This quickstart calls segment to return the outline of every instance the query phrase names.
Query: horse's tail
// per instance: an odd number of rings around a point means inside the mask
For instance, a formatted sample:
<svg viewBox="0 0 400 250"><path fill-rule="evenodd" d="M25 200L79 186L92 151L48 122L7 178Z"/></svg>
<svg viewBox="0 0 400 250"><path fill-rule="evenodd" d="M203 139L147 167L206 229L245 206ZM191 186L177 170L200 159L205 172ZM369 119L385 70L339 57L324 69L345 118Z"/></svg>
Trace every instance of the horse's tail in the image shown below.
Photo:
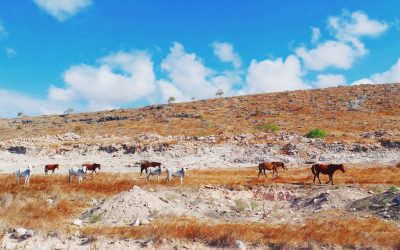
<svg viewBox="0 0 400 250"><path fill-rule="evenodd" d="M314 164L313 166L312 164L311 170L314 175L316 175L316 164Z"/></svg>

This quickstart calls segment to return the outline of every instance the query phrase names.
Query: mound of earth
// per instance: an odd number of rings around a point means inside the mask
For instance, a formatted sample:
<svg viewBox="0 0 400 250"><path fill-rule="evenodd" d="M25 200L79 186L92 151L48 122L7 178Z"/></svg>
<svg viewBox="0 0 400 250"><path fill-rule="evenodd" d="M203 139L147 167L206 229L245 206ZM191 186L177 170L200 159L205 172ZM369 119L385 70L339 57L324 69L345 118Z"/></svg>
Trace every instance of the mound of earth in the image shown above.
<svg viewBox="0 0 400 250"><path fill-rule="evenodd" d="M362 199L356 201L351 204L350 210L355 211L366 211L377 215L382 217L386 219L400 220L400 193L399 189L395 190L392 188L385 192Z"/></svg>
<svg viewBox="0 0 400 250"><path fill-rule="evenodd" d="M299 209L312 209L317 210L338 209L342 209L346 207L354 201L367 196L366 192L353 188L346 187L344 188L336 189L330 190L332 189L327 189L322 192L318 194L310 195L312 197L302 196L304 197L299 197L293 200L291 207Z"/></svg>

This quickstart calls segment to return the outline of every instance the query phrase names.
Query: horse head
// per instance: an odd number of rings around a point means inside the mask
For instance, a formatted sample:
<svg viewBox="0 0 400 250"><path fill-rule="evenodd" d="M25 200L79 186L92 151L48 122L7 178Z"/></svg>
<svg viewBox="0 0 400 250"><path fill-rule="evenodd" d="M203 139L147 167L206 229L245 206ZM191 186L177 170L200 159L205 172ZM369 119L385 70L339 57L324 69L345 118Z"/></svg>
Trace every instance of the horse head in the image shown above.
<svg viewBox="0 0 400 250"><path fill-rule="evenodd" d="M346 172L343 164L338 164L339 169L344 173Z"/></svg>

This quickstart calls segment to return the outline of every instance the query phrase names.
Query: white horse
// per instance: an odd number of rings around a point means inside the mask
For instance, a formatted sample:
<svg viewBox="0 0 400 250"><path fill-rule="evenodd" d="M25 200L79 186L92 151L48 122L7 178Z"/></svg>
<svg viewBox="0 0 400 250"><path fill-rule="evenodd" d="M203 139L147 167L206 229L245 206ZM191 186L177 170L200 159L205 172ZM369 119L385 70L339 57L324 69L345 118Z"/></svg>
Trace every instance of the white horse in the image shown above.
<svg viewBox="0 0 400 250"><path fill-rule="evenodd" d="M29 166L25 169L20 169L16 171L16 182L18 185L19 181L19 177L24 177L24 184L25 186L29 186L29 182L32 170L35 167L33 166Z"/></svg>
<svg viewBox="0 0 400 250"><path fill-rule="evenodd" d="M183 180L185 176L186 170L185 172L185 168L182 167L181 169L173 168L167 168L167 176L166 181L168 182L170 181L172 177L179 177L180 179L181 185L183 182Z"/></svg>
<svg viewBox="0 0 400 250"><path fill-rule="evenodd" d="M84 166L80 168L73 167L69 169L69 182L73 181L72 180L72 176L78 176L78 183L80 184L85 177L86 179L86 174L87 170L86 166Z"/></svg>
<svg viewBox="0 0 400 250"><path fill-rule="evenodd" d="M162 173L161 166L157 167L150 167L146 169L147 172L147 176L146 177L148 182L150 180L150 176L156 175L157 176L157 180L159 183L159 179Z"/></svg>

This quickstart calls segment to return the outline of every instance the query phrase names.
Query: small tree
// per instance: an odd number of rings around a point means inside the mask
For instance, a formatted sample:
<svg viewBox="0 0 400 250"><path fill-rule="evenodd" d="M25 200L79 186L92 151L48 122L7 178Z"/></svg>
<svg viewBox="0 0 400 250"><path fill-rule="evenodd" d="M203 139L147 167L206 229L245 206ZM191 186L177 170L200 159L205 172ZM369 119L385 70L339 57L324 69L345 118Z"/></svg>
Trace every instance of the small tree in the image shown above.
<svg viewBox="0 0 400 250"><path fill-rule="evenodd" d="M171 104L176 101L175 97L172 96L168 98L168 104Z"/></svg>
<svg viewBox="0 0 400 250"><path fill-rule="evenodd" d="M24 112L22 111L21 111L17 113L18 118L19 117L24 116Z"/></svg>
<svg viewBox="0 0 400 250"><path fill-rule="evenodd" d="M216 95L220 97L221 98L224 93L222 89L218 89L216 92Z"/></svg>
<svg viewBox="0 0 400 250"><path fill-rule="evenodd" d="M68 115L74 112L74 109L73 108L69 108L63 112L65 113L63 114Z"/></svg>

